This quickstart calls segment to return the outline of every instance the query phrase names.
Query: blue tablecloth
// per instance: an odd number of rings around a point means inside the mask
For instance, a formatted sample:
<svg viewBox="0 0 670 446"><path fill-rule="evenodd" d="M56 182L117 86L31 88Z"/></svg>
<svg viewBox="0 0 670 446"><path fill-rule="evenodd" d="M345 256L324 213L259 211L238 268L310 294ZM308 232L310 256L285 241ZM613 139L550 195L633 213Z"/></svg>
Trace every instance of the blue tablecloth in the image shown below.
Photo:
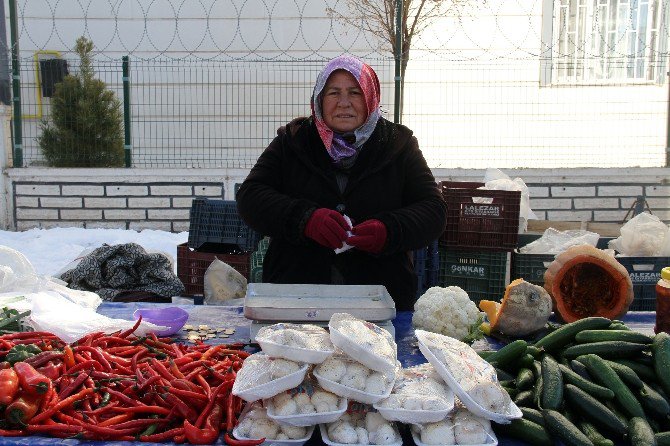
<svg viewBox="0 0 670 446"><path fill-rule="evenodd" d="M192 305L179 305L140 303L121 303L103 302L98 310L99 313L111 317L132 320L135 309L163 306L178 306L189 312L188 324L195 325L205 324L211 327L228 327L235 328L235 333L226 339L215 338L207 341L211 343L222 343L249 342L250 329L250 321L244 318L241 307L223 307ZM419 350L411 323L412 312L398 312L397 317L393 320L398 348L398 358L404 367L420 364L427 362ZM171 444L175 443L107 442L68 440L36 436L15 438L5 437L0 437L0 445L70 445L74 446L95 445L115 446ZM634 330L653 335L653 327L655 320L655 312L629 312L623 321ZM479 350L500 348L501 343L494 339L489 338L476 342L474 347ZM504 446L520 446L524 443L504 438L499 438L499 445ZM312 438L306 445L324 445L317 428ZM219 440L216 445L224 445L223 441ZM412 444L411 440L406 440L404 444Z"/></svg>

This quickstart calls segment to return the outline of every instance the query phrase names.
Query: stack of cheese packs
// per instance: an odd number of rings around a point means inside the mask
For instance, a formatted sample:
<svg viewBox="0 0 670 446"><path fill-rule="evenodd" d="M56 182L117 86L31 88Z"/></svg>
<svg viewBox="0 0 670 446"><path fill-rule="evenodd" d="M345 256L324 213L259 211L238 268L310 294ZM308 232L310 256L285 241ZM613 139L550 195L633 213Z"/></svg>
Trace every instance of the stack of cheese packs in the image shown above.
<svg viewBox="0 0 670 446"><path fill-rule="evenodd" d="M403 445L398 423L411 425L410 431L416 445L497 445L497 440L490 427L490 419L499 420L481 412L475 414L470 405L471 399L462 402L454 398L454 392L461 397L463 389L458 383L447 384L444 361L454 359L445 357L444 346L431 334L419 338L419 346L431 363L403 369L397 359L397 347L392 336L383 328L345 313L336 313L330 318L328 330L314 325L281 323L262 328L255 337L262 351L247 358L237 376L232 393L249 402L233 433L240 440L266 438L266 444L299 446L308 440L318 423L323 442L329 445ZM515 418L509 413L509 407L504 407L500 417ZM431 349L441 349L437 355L426 355Z"/></svg>

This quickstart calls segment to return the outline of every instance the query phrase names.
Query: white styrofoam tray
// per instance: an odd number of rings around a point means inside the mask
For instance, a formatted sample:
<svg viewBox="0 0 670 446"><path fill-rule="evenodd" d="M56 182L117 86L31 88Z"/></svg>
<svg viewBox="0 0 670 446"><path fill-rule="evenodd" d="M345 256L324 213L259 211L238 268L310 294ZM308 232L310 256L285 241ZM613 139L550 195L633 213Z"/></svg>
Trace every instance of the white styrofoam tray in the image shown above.
<svg viewBox="0 0 670 446"><path fill-rule="evenodd" d="M411 410L400 408L390 408L381 406L378 402L372 406L387 420L392 421L396 421L408 424L421 424L441 421L447 417L452 411L454 407L454 395L452 390L448 389L450 396L446 399L451 403L447 409L437 411L433 410Z"/></svg>
<svg viewBox="0 0 670 446"><path fill-rule="evenodd" d="M347 398L339 397L340 402L337 410L335 411L307 414L300 414L283 416L275 415L272 399L265 400L264 404L267 409L267 416L280 424L286 424L301 427L333 422L340 418L347 410L348 402Z"/></svg>
<svg viewBox="0 0 670 446"><path fill-rule="evenodd" d="M327 430L327 426L324 424L319 425L322 440L326 445L331 446L360 446L356 444L350 444L338 443L331 440L328 435ZM398 442L385 445L388 446L402 446L402 438L396 426L393 426L396 434L398 438Z"/></svg>
<svg viewBox="0 0 670 446"><path fill-rule="evenodd" d="M342 397L367 404L373 404L386 398L389 396L392 390L394 382L392 381L388 384L384 394L378 395L373 394L349 387L322 377L314 369L312 373L323 389Z"/></svg>
<svg viewBox="0 0 670 446"><path fill-rule="evenodd" d="M302 383L309 368L309 364L303 364L298 371L260 385L240 390L237 379L233 385L232 394L239 397L247 402L251 402L260 400L270 398L282 392L296 387Z"/></svg>
<svg viewBox="0 0 670 446"><path fill-rule="evenodd" d="M292 439L284 440L266 439L260 446L302 446L312 437L315 427L313 426L309 429L308 429L305 437L301 439ZM237 426L235 426L232 433L235 438L239 440L255 440L250 438L239 435L238 432ZM240 415L239 421L242 421L249 410L250 404L247 404L244 409Z"/></svg>
<svg viewBox="0 0 670 446"><path fill-rule="evenodd" d="M324 361L336 351L334 350L313 350L276 343L269 340L262 340L257 337L256 340L264 353L271 357L282 358L298 362L313 364L318 364Z"/></svg>
<svg viewBox="0 0 670 446"><path fill-rule="evenodd" d="M414 429L410 429L412 434L412 438L417 446L458 446L456 445L445 444L435 445L430 445L426 443L421 442L419 434ZM470 446L497 446L498 442L497 438L493 430L489 430L487 439L486 443L475 445Z"/></svg>

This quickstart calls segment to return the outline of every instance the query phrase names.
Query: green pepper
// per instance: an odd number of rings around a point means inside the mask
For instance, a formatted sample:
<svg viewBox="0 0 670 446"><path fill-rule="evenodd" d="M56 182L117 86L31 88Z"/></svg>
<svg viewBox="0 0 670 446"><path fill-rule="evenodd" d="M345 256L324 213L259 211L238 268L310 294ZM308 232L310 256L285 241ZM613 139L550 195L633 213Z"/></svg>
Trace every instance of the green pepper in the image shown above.
<svg viewBox="0 0 670 446"><path fill-rule="evenodd" d="M13 365L14 363L25 361L25 360L42 352L42 350L37 346L33 344L21 344L15 346L11 348L5 357L6 361Z"/></svg>

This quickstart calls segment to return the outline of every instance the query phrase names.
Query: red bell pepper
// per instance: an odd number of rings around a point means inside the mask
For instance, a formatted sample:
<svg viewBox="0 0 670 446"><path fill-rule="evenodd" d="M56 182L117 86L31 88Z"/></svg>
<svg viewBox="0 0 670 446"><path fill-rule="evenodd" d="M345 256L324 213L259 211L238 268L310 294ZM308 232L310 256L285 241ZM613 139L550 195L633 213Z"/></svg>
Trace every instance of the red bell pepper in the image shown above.
<svg viewBox="0 0 670 446"><path fill-rule="evenodd" d="M41 404L42 396L40 395L23 392L10 404L9 404L5 410L5 417L11 424L25 426L27 422L31 420L36 414Z"/></svg>
<svg viewBox="0 0 670 446"><path fill-rule="evenodd" d="M50 361L45 365L36 370L41 373L48 378L53 381L57 379L61 376L61 364L57 365Z"/></svg>
<svg viewBox="0 0 670 446"><path fill-rule="evenodd" d="M33 367L31 365L24 362L18 362L14 364L14 370L18 376L19 382L24 392L32 394L44 394L51 388L52 384L51 380L38 371Z"/></svg>
<svg viewBox="0 0 670 446"><path fill-rule="evenodd" d="M19 388L19 382L18 377L16 373L12 368L0 370L0 404L5 406L10 404L14 399L18 392Z"/></svg>

